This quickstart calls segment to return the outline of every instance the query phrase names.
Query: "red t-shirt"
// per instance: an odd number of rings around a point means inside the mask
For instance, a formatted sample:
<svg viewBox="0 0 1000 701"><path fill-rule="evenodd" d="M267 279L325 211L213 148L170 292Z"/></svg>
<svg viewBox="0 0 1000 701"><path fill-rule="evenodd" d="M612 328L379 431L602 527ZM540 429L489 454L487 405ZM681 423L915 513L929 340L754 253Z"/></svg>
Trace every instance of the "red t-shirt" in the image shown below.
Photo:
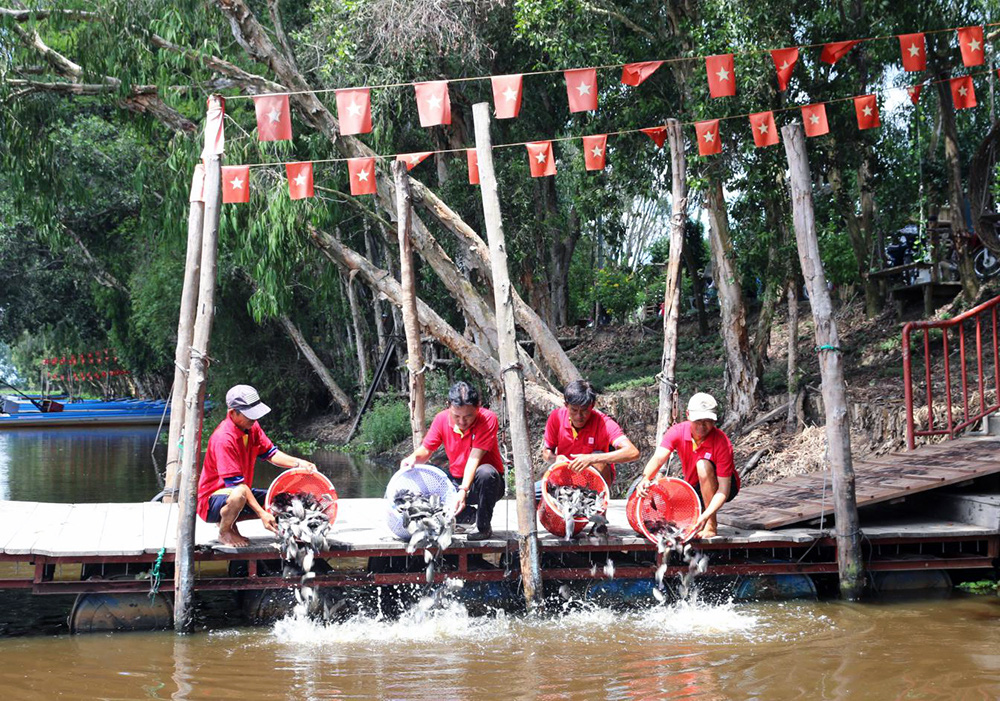
<svg viewBox="0 0 1000 701"><path fill-rule="evenodd" d="M423 446L432 453L443 444L449 463L449 471L452 476L461 479L464 475L465 466L472 449L483 449L485 453L480 461L480 465L492 465L502 474L504 470L497 439L499 424L496 414L486 408L479 408L477 416L470 428L463 433L458 432L451 423L449 411L445 410L436 415L423 441Z"/></svg>
<svg viewBox="0 0 1000 701"><path fill-rule="evenodd" d="M735 469L732 444L724 432L715 426L701 444L695 447L692 437L690 420L671 426L665 434L660 445L679 454L682 466L684 480L696 488L699 486L697 467L698 460L705 459L715 463L717 477L730 477L734 479L734 486L738 488L740 484L739 476Z"/></svg>
<svg viewBox="0 0 1000 701"><path fill-rule="evenodd" d="M576 454L588 454L596 452L609 452L619 438L625 434L615 420L594 409L583 428L577 430L572 426L567 408L563 407L552 412L547 421L544 438L545 447L558 455L569 457Z"/></svg>
<svg viewBox="0 0 1000 701"><path fill-rule="evenodd" d="M208 500L213 493L225 486L224 479L242 476L244 485L252 486L255 463L258 457L271 457L277 450L256 421L246 434L227 417L217 427L210 437L206 451L198 488L198 514L204 521L208 512Z"/></svg>

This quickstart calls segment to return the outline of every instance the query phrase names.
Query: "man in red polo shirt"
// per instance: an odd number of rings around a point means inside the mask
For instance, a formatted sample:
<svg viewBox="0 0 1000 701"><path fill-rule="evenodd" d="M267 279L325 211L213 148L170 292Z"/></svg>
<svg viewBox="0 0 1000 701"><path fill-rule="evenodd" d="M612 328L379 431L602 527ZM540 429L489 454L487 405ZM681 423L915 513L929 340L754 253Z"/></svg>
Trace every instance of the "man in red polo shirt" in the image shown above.
<svg viewBox="0 0 1000 701"><path fill-rule="evenodd" d="M561 457L568 460L570 468L578 472L591 465L599 471L610 487L615 477L615 463L626 463L637 459L640 453L624 433L615 420L599 411L595 410L596 394L590 383L584 380L576 380L568 384L564 391L564 407L553 411L549 416L546 425L542 456L547 463Z"/></svg>
<svg viewBox="0 0 1000 701"><path fill-rule="evenodd" d="M252 488L255 461L262 457L280 468L303 467L314 471L317 467L311 462L288 455L277 449L256 421L270 412L270 407L262 403L256 390L249 385L238 385L231 388L226 395L227 415L210 436L198 487L198 514L206 523L219 523L219 542L236 547L245 546L250 542L238 532L236 521L259 517L266 529L277 533L275 517L262 507L267 490Z"/></svg>
<svg viewBox="0 0 1000 701"><path fill-rule="evenodd" d="M504 470L497 439L499 423L495 413L482 407L477 390L465 382L457 382L449 390L448 407L436 415L420 447L401 461L401 469L407 469L418 463L423 463L443 444L449 464L449 476L460 492L456 508L456 517L459 523L470 521L474 513L478 531L467 538L474 541L485 540L492 536L491 523L495 504L505 493Z"/></svg>
<svg viewBox="0 0 1000 701"><path fill-rule="evenodd" d="M740 488L740 479L734 465L732 444L726 434L715 426L717 401L707 393L697 393L689 399L687 411L688 420L670 427L645 468L637 488L640 495L645 496L649 486L672 453L676 451L681 461L684 480L694 487L702 503L703 512L691 531L701 538L717 536L717 513L725 503L735 498Z"/></svg>

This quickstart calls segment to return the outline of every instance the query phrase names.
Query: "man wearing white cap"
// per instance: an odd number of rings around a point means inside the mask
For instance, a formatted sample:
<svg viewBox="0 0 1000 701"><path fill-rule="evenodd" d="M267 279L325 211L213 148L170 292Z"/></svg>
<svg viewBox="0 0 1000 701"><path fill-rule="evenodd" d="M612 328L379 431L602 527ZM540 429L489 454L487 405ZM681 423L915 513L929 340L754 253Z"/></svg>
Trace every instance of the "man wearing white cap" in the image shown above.
<svg viewBox="0 0 1000 701"><path fill-rule="evenodd" d="M267 490L252 488L254 468L257 458L264 458L278 467L316 469L312 462L290 456L277 449L256 421L270 412L270 408L261 402L258 392L249 385L235 385L226 394L227 415L210 437L198 486L198 515L208 523L219 523L219 542L236 547L246 546L249 541L238 532L236 521L259 517L266 529L277 533L275 518L261 506Z"/></svg>
<svg viewBox="0 0 1000 701"><path fill-rule="evenodd" d="M674 450L680 457L684 480L694 487L701 501L703 512L691 531L699 537L706 538L717 535L717 513L722 506L736 496L740 487L740 479L734 465L732 444L723 431L717 428L716 400L707 393L696 393L690 398L687 409L688 420L670 427L645 468L637 489L641 496L645 496L649 486Z"/></svg>

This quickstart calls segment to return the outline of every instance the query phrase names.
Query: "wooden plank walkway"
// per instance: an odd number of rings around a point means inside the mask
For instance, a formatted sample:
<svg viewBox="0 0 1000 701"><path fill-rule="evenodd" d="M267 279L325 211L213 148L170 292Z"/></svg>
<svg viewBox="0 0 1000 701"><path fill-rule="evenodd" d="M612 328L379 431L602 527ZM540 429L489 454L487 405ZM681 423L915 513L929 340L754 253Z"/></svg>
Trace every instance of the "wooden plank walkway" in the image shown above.
<svg viewBox="0 0 1000 701"><path fill-rule="evenodd" d="M922 446L913 451L896 453L854 463L858 508L879 503L993 474L1000 473L1000 439L993 437L966 437L937 444ZM719 523L742 529L772 529L804 522L833 513L832 480L830 471L824 471L744 488L735 500L725 506L719 514Z"/></svg>
<svg viewBox="0 0 1000 701"><path fill-rule="evenodd" d="M163 545L171 555L176 549L177 506L156 503L92 504L59 504L24 502L0 502L0 558L27 561L37 556L75 561L115 558L152 559ZM385 526L384 503L382 499L341 499L331 538L336 541L330 552L333 556L358 552L403 553L407 544L395 538ZM656 550L653 545L635 533L626 522L623 500L612 500L609 511L609 533L607 537L581 537L568 541L541 530L539 536L542 550ZM922 518L868 526L863 530L871 538L969 538L996 535L995 529L931 518ZM816 528L784 528L778 531L722 525L719 536L702 542L713 548L732 546L741 547L802 546L831 535ZM275 537L264 529L258 520L240 523L241 532L251 540L249 547L237 549L217 542L217 527L198 520L196 526L196 546L212 560L212 552L223 558L238 553L256 554L275 551ZM516 506L512 498L498 502L493 521L495 537L488 541L464 544L464 536L457 535L452 549L470 548L517 552Z"/></svg>

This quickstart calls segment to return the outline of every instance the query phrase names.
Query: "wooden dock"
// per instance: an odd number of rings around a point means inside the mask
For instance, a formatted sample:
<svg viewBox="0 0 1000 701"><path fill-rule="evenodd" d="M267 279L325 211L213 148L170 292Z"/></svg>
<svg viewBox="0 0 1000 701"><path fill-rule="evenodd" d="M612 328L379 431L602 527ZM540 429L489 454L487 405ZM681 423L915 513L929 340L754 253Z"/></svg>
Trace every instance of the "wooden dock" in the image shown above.
<svg viewBox="0 0 1000 701"><path fill-rule="evenodd" d="M942 443L922 446L914 450L854 462L856 496L859 509L912 496L919 493L954 485L1000 473L1000 440L996 437L967 437ZM719 522L743 529L772 529L813 520L833 513L832 489L830 471L824 471L744 488L736 499L720 512Z"/></svg>
<svg viewBox="0 0 1000 701"><path fill-rule="evenodd" d="M148 591L151 583L145 575L163 547L165 567L160 591L173 591L172 564L176 543L177 506L158 503L102 504L62 504L0 501L0 589L27 589L37 594ZM724 511L720 536L695 544L712 555L707 575L836 574L837 564L832 524L787 527L832 511L832 502L822 499L823 477L819 475L746 488ZM867 563L871 571L992 568L1000 552L1000 516L963 520L946 513L899 514L890 509L862 510ZM394 538L385 526L385 502L380 499L342 499L332 533L337 542L322 555L331 568L314 580L317 586L353 587L424 583L423 553L407 556L404 543ZM1000 441L983 439L964 439L856 465L859 476L859 505L877 504L1000 472ZM659 563L655 546L633 532L625 519L624 500L611 501L608 535L567 540L543 532L540 536L543 578L551 580L605 579L604 563L614 561L614 578L650 579ZM277 559L274 537L255 521L240 524L241 531L252 540L249 547L236 549L217 542L217 527L198 521L196 532L197 590L278 589L289 585L268 563ZM519 575L515 504L510 499L499 502L493 520L494 540L470 542L457 536L436 576L439 582L451 576L474 582L517 582ZM225 570L225 561L247 561L239 575ZM988 494L981 498L993 500L990 514L1000 514L1000 497ZM683 573L687 566L673 561L667 573ZM112 580L103 570L128 573Z"/></svg>

